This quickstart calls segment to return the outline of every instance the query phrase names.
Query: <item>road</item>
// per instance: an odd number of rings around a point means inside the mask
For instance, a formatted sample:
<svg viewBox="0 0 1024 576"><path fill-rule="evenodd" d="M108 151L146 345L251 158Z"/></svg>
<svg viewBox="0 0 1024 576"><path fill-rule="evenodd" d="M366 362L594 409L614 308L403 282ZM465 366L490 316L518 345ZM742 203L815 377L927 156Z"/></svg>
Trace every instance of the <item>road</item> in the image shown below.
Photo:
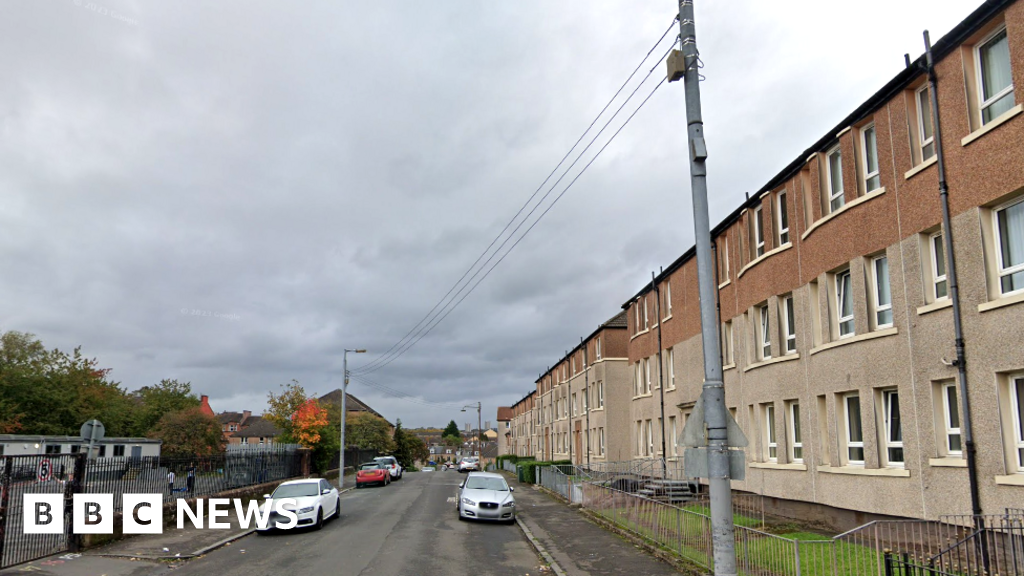
<svg viewBox="0 0 1024 576"><path fill-rule="evenodd" d="M373 487L350 491L342 496L341 519L329 521L321 531L286 532L264 536L252 535L186 564L174 571L175 576L240 576L321 574L335 576L373 575L378 576L402 575L447 576L452 574L507 575L537 574L540 560L517 526L458 521L454 501L449 502L463 476L455 472L406 473L404 478L386 487Z"/></svg>

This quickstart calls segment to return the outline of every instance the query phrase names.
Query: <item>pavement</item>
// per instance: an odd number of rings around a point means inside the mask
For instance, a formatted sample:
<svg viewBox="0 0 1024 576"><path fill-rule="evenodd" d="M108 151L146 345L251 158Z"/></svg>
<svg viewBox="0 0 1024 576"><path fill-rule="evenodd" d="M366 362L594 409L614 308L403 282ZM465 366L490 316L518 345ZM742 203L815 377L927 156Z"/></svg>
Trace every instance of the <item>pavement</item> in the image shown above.
<svg viewBox="0 0 1024 576"><path fill-rule="evenodd" d="M560 572L566 576L642 575L647 576L676 576L680 574L672 566L641 550L626 540L592 522L576 508L532 485L520 483L513 477L506 475L510 484L514 486L518 521L546 559L551 562L556 575Z"/></svg>

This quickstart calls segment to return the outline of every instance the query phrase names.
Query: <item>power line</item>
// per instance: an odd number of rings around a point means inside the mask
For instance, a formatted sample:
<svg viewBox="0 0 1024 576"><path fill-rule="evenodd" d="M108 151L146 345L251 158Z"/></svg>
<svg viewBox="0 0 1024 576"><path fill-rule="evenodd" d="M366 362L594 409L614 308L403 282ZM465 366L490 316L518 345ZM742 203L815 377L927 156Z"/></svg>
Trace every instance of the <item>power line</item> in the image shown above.
<svg viewBox="0 0 1024 576"><path fill-rule="evenodd" d="M403 337L382 354L366 365L352 372L357 373L369 373L384 365L386 361L403 353L402 348L409 339L414 338L426 328L459 294L451 295L464 281L516 221L523 212L533 201L539 193L591 130L600 118L607 110L673 28L678 20L677 16L644 57L569 150L550 173L492 241L441 299ZM480 272L508 240L504 242L466 283L466 286ZM522 224L510 234L509 239ZM545 195L538 204L543 202ZM537 209L534 207L530 214ZM529 218L529 213L524 221Z"/></svg>
<svg viewBox="0 0 1024 576"><path fill-rule="evenodd" d="M537 210L576 164L595 142L650 77L653 72L665 59L674 46L670 47L655 65L582 151L509 236L487 260L479 270L471 276L469 281L457 291L453 299L443 306L425 326L419 330L417 335L394 350L386 360L382 358L378 359L375 366L365 366L354 373L366 374L376 371L397 359L429 333L471 294L477 287L533 229L592 164L661 86L665 81L664 77L600 149L570 182L501 256L484 273L485 269ZM470 285L482 271L484 275ZM453 300L461 294L461 298Z"/></svg>

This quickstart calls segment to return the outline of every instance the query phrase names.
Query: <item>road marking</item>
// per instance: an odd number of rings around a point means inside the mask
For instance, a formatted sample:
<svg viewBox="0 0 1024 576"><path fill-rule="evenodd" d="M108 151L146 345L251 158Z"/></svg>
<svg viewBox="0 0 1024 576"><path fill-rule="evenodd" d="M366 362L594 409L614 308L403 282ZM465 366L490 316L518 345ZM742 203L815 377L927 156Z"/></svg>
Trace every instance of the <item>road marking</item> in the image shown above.
<svg viewBox="0 0 1024 576"><path fill-rule="evenodd" d="M457 502L458 499L457 496L451 496L447 498L447 503L453 503Z"/></svg>

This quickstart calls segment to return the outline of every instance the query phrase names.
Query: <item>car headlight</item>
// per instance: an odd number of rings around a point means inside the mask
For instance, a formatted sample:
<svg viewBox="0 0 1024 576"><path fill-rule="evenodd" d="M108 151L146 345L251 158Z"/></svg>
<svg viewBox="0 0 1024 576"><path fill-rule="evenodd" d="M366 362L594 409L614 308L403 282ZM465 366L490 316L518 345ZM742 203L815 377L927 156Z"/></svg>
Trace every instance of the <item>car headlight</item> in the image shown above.
<svg viewBox="0 0 1024 576"><path fill-rule="evenodd" d="M511 508L515 506L515 505L514 501L506 501L502 506L502 507L507 508Z"/></svg>
<svg viewBox="0 0 1024 576"><path fill-rule="evenodd" d="M308 506L310 507L305 507L300 509L297 511L299 514L303 514L311 512L314 510L314 506Z"/></svg>
<svg viewBox="0 0 1024 576"><path fill-rule="evenodd" d="M463 503L471 506L475 506L476 504L475 502L469 499L464 497L462 500Z"/></svg>

